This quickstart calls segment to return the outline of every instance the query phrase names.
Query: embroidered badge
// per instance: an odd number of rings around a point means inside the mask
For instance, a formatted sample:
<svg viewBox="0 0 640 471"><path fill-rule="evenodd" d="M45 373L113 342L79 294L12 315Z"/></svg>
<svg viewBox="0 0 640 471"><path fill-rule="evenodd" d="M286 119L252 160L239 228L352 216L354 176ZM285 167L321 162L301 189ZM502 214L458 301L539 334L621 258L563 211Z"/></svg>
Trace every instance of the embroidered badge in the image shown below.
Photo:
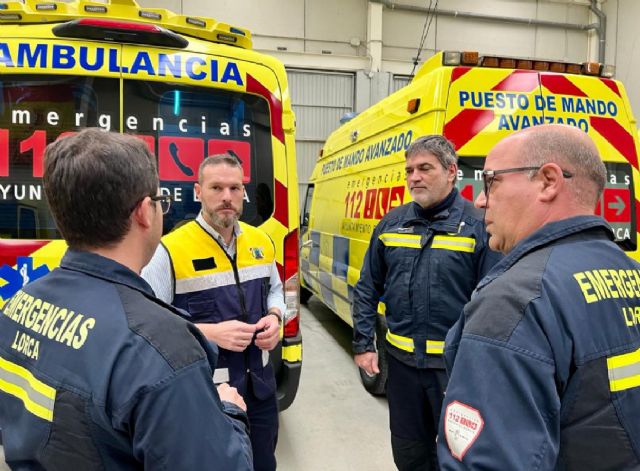
<svg viewBox="0 0 640 471"><path fill-rule="evenodd" d="M249 249L254 259L255 259L259 260L264 259L264 254L262 246L257 248L251 248Z"/></svg>
<svg viewBox="0 0 640 471"><path fill-rule="evenodd" d="M480 435L484 425L484 421L479 411L463 403L455 401L447 406L445 411L444 426L446 440L451 453L455 458L461 461L468 450Z"/></svg>

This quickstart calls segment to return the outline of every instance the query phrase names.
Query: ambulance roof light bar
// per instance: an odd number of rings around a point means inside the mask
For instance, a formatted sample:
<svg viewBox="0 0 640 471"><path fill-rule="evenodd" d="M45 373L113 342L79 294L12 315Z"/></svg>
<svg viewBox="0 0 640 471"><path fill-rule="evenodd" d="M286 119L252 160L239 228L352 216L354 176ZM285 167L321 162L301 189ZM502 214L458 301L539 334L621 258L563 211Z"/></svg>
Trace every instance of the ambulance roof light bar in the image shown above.
<svg viewBox="0 0 640 471"><path fill-rule="evenodd" d="M595 62L571 63L556 61L548 61L506 57L487 55L489 56L479 56L478 52L468 51L444 51L442 57L442 64L448 66L476 66L492 68L502 68L523 70L546 71L557 73L598 76L609 78L613 78L615 71L615 67L611 65L605 65Z"/></svg>
<svg viewBox="0 0 640 471"><path fill-rule="evenodd" d="M52 30L57 37L77 38L149 45L177 48L184 48L189 44L185 38L159 26L153 24L98 18L85 18L74 20L55 26Z"/></svg>
<svg viewBox="0 0 640 471"><path fill-rule="evenodd" d="M177 34L212 42L248 49L252 49L251 31L206 17L190 16L175 13L167 9L159 8L142 7L134 0L76 0L69 2L46 0L0 0L0 24L56 24L80 19L101 18L119 21L149 24L155 25ZM144 33L138 31L138 37Z"/></svg>

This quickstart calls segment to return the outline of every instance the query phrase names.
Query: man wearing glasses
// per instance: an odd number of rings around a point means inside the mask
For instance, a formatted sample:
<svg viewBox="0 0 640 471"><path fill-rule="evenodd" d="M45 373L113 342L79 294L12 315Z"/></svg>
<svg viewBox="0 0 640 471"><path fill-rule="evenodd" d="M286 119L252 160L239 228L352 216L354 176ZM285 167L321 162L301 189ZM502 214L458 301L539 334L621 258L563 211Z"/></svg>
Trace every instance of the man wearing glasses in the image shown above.
<svg viewBox="0 0 640 471"><path fill-rule="evenodd" d="M275 377L268 353L279 343L280 325L285 308L282 285L275 262L275 248L269 236L261 230L239 221L243 207L244 191L242 166L238 159L227 154L206 157L200 165L195 191L202 204L202 209L196 220L188 222L164 237L155 255L143 273L159 298L188 312L191 320L206 336L220 347L218 363L213 379L216 384L227 383L237 388L246 400L255 470L272 471L276 469L275 451L278 432L278 416Z"/></svg>
<svg viewBox="0 0 640 471"><path fill-rule="evenodd" d="M352 311L354 323L354 348L356 364L371 376L379 373L378 359L374 344L379 301L384 301L386 307L388 375L386 390L389 406L391 441L394 460L399 470L437 470L435 441L446 378L442 356L445 335L456 320L477 283L497 259L497 255L487 250L485 229L482 220L483 214L461 196L455 187L457 176L457 156L450 142L439 134L417 138L406 151L406 181L414 201L390 211L380 222L373 233L355 290Z"/></svg>
<svg viewBox="0 0 640 471"><path fill-rule="evenodd" d="M56 224L69 246L58 269L26 286L7 302L0 317L0 416L6 461L12 469L130 470L155 469L188 470L253 468L243 400L232 387L215 388L211 380L216 355L198 329L177 315L177 311L159 302L139 273L154 253L162 234L162 209L168 209L170 198L158 196L159 184L154 158L144 143L134 137L90 129L52 143L45 152L43 181L47 199ZM16 348L16 338L37 342L37 350L26 356L24 349Z"/></svg>
<svg viewBox="0 0 640 471"><path fill-rule="evenodd" d="M609 470L640 469L640 327L630 314L637 312L640 295L640 265L631 259L613 242L613 233L605 221L593 214L606 182L606 169L591 138L578 128L560 125L545 125L527 129L500 141L485 159L485 191L476 200L477 207L485 208L490 247L506 255L478 285L460 320L447 335L445 356L450 379L443 407L438 452L442 470L494 469L499 470Z"/></svg>

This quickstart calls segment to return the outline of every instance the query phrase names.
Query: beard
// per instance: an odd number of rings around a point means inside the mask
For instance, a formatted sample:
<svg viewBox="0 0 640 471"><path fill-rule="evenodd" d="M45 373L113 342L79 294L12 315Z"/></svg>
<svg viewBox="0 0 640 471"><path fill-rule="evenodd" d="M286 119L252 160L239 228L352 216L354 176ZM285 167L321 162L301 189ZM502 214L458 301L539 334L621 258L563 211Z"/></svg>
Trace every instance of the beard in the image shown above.
<svg viewBox="0 0 640 471"><path fill-rule="evenodd" d="M242 214L242 208L236 208L231 205L220 205L214 210L205 209L205 212L214 227L228 228L232 226L238 221ZM223 209L232 209L235 214L220 216L217 211Z"/></svg>

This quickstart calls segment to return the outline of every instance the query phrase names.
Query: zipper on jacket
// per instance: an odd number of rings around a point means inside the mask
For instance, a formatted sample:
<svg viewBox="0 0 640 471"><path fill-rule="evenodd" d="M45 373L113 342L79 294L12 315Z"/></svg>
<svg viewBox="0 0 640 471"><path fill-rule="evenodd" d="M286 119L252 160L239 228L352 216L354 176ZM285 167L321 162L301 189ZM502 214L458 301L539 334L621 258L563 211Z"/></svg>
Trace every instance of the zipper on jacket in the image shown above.
<svg viewBox="0 0 640 471"><path fill-rule="evenodd" d="M237 258L238 240L236 236L236 253L232 258L229 254L216 238L214 237L214 241L220 246L223 252L230 262L233 270L235 282L242 313L241 314L241 320L246 323L248 322L248 314L246 308L245 297L240 283L239 274L237 267ZM250 370L249 355L248 350L250 345L243 351L244 365L244 375L249 377Z"/></svg>

